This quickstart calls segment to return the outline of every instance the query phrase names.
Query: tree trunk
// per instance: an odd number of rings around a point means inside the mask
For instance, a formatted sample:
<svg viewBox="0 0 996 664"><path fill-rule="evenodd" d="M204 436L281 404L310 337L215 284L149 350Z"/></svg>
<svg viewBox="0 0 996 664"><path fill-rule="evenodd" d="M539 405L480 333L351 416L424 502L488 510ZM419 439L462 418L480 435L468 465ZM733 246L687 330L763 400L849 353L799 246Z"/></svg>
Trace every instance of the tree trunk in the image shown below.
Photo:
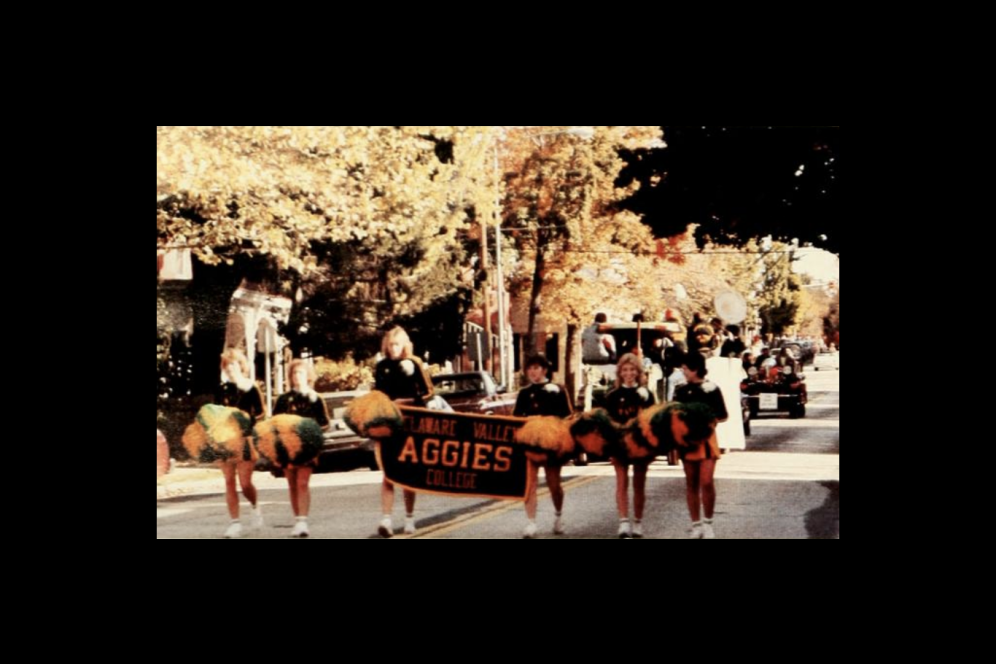
<svg viewBox="0 0 996 664"><path fill-rule="evenodd" d="M580 359L579 326L575 324L568 324L567 329L564 372L565 380L565 386L570 396L572 403L577 409L577 397L580 387L579 373L580 365Z"/></svg>
<svg viewBox="0 0 996 664"><path fill-rule="evenodd" d="M539 313L539 302L544 282L545 262L545 244L541 241L538 243L529 309L529 319L527 336L525 345L527 358L537 353L536 334L536 318Z"/></svg>

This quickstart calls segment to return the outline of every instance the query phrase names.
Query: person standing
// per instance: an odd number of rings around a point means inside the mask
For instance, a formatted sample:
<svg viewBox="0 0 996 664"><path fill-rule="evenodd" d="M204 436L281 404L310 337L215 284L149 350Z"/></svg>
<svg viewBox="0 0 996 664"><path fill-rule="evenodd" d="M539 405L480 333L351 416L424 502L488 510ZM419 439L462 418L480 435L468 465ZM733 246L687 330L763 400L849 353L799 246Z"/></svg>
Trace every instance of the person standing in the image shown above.
<svg viewBox="0 0 996 664"><path fill-rule="evenodd" d="M424 406L433 394L432 382L426 373L421 361L414 355L412 342L404 328L397 326L388 331L383 338L381 351L384 357L375 367L375 389L385 393L392 400L404 399L409 400L416 406ZM382 483L381 494L382 516L377 531L381 537L388 538L393 537L393 525L392 516L395 493L393 484L385 477ZM412 534L416 532L414 509L416 495L414 491L403 489L403 496L405 507L404 534Z"/></svg>
<svg viewBox="0 0 996 664"><path fill-rule="evenodd" d="M223 381L216 390L214 404L240 409L249 416L249 430L264 413L262 394L250 377L248 360L242 350L230 348L221 355L221 368ZM241 486L243 494L252 506L250 529L259 530L264 524L256 489L253 484L252 479L255 463L248 436L241 456L218 462L225 480L226 502L231 521L224 534L224 538L238 538L244 533L239 517L239 500L236 478Z"/></svg>
<svg viewBox="0 0 996 664"><path fill-rule="evenodd" d="M715 423L729 418L720 388L706 378L707 372L705 358L699 353L690 353L685 356L682 367L687 383L677 388L675 392L675 400L682 403L698 403L708 406L711 411L713 422L711 435L705 440L681 449L680 453L686 478L686 499L692 523L690 534L691 539L715 539L713 521L716 498L716 490L714 481L715 465L721 454L715 432ZM702 511L705 518L701 520Z"/></svg>
<svg viewBox="0 0 996 664"><path fill-rule="evenodd" d="M562 386L550 382L548 375L550 367L549 361L543 355L534 355L528 359L525 365L526 376L531 385L519 392L513 414L518 417L542 416L567 417L572 413L572 407L566 391ZM550 454L546 462L542 463L555 511L555 517L553 529L554 534L564 534L562 515L564 496L561 480L561 471L564 461ZM530 459L527 465L529 491L525 503L525 509L528 521L522 536L527 539L535 538L538 531L536 523L538 480L539 465Z"/></svg>
<svg viewBox="0 0 996 664"><path fill-rule="evenodd" d="M593 324L584 329L582 333L582 361L587 364L605 364L615 359L616 352L615 339L609 334L604 333L599 330L600 326L606 323L607 318L605 313L597 313Z"/></svg>
<svg viewBox="0 0 996 664"><path fill-rule="evenodd" d="M619 450L612 458L616 476L616 501L620 521L618 533L619 538L643 538L642 521L645 503L645 488L648 468L653 459L652 455L644 459L630 460L624 450ZM636 417L642 410L655 404L654 396L645 385L646 378L642 363L635 354L627 353L620 358L617 367L617 375L615 386L605 397L606 410L613 421L620 425L624 425ZM628 477L630 463L633 465L633 488L634 520L631 526L629 518Z"/></svg>
<svg viewBox="0 0 996 664"><path fill-rule="evenodd" d="M289 368L291 391L280 396L277 401L273 411L273 415L284 414L296 415L311 419L323 429L329 428L330 420L324 400L314 391L315 374L311 363L298 358L290 363ZM316 465L316 460L312 459L302 464L289 463L284 470L288 485L292 509L295 517L295 524L290 537L308 537L310 533L307 521L310 510L310 478Z"/></svg>

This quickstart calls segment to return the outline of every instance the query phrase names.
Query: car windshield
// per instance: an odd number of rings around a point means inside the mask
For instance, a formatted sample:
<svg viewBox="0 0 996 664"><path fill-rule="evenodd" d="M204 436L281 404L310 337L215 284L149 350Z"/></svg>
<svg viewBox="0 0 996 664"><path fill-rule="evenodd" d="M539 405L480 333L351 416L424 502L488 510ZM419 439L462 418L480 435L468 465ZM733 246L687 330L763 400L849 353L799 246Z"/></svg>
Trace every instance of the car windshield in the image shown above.
<svg viewBox="0 0 996 664"><path fill-rule="evenodd" d="M478 378L466 377L468 378L461 378L447 379L435 382L435 390L437 394L445 395L463 393L482 393L486 391L485 387L482 380Z"/></svg>
<svg viewBox="0 0 996 664"><path fill-rule="evenodd" d="M328 413L332 419L343 419L345 415L345 412L349 403L353 401L355 397L350 396L348 397L326 397L325 401Z"/></svg>

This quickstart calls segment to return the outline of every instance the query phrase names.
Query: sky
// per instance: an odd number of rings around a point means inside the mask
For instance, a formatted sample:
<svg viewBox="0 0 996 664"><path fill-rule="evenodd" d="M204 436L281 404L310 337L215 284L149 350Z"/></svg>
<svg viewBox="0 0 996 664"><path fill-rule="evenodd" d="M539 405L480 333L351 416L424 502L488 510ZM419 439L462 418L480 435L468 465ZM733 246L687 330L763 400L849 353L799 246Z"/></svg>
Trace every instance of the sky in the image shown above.
<svg viewBox="0 0 996 664"><path fill-rule="evenodd" d="M832 253L821 249L809 248L801 248L796 253L797 260L793 266L793 270L798 273L807 274L817 281L839 281L839 257Z"/></svg>

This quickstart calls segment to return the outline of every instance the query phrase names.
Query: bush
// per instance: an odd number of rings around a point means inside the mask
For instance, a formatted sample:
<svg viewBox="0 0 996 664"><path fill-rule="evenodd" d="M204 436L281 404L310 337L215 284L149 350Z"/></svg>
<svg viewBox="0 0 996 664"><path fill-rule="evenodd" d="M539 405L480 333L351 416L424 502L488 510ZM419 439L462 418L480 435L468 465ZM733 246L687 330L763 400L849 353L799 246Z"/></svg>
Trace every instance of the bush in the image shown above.
<svg viewBox="0 0 996 664"><path fill-rule="evenodd" d="M372 366L364 363L357 364L350 354L344 360L334 361L323 358L316 358L315 367L317 378L314 389L319 392L327 392L350 391L358 389L361 385L368 385L372 387L374 380Z"/></svg>

